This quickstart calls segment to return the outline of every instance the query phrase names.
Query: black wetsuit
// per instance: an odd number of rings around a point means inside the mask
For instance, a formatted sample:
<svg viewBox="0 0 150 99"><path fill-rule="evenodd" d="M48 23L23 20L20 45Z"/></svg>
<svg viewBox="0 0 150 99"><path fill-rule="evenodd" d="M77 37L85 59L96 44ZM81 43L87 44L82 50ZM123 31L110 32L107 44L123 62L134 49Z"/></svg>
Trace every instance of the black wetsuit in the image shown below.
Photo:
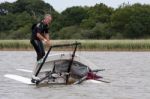
<svg viewBox="0 0 150 99"><path fill-rule="evenodd" d="M40 22L38 23L33 25L32 27L32 31L31 40L30 41L34 48L37 54L37 61L44 57L45 53L44 47L42 41L37 37L37 33L40 33L43 37L45 33L48 33L48 25L46 25L42 22Z"/></svg>

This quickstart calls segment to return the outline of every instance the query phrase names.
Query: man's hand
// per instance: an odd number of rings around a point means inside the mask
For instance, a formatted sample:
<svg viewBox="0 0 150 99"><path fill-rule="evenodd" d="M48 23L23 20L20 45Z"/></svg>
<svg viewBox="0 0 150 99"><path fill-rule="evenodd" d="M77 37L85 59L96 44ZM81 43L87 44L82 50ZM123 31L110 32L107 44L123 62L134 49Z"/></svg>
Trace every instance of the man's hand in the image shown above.
<svg viewBox="0 0 150 99"><path fill-rule="evenodd" d="M51 46L51 44L50 40L45 39L41 40L44 41L42 42L48 46Z"/></svg>
<svg viewBox="0 0 150 99"><path fill-rule="evenodd" d="M44 40L44 41L47 46L51 46L51 44L50 40Z"/></svg>

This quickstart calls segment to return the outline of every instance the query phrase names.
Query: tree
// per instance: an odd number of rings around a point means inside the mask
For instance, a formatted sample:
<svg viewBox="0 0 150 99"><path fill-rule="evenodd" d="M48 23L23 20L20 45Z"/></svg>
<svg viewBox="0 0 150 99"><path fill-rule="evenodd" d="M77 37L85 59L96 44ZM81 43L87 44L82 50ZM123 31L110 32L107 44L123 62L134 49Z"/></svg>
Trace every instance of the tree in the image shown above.
<svg viewBox="0 0 150 99"><path fill-rule="evenodd" d="M49 13L54 17L54 21L56 20L59 14L53 9L53 7L41 0L17 0L16 2L10 3L7 2L0 4L0 27L0 38L31 38L29 37L31 34L31 30L30 28L32 25L34 23L41 20L43 18L44 14Z"/></svg>
<svg viewBox="0 0 150 99"><path fill-rule="evenodd" d="M80 28L77 26L71 26L63 28L58 32L59 37L58 35L59 40L60 39L78 39L82 38L81 34L80 33Z"/></svg>
<svg viewBox="0 0 150 99"><path fill-rule="evenodd" d="M82 21L81 26L81 27L91 29L95 27L96 23L109 23L110 21L111 14L113 13L113 9L109 7L108 7L105 5L101 3L99 4L97 4L93 7L88 8L87 15L88 13L88 17Z"/></svg>
<svg viewBox="0 0 150 99"><path fill-rule="evenodd" d="M61 13L62 17L62 24L65 26L75 25L79 25L83 19L84 19L88 16L86 10L84 8L80 7L76 6L78 7L74 7L68 8L64 11Z"/></svg>
<svg viewBox="0 0 150 99"><path fill-rule="evenodd" d="M11 3L7 2L3 3L1 3L0 6L0 15L5 15L9 13L12 13L14 8L16 7Z"/></svg>
<svg viewBox="0 0 150 99"><path fill-rule="evenodd" d="M113 14L111 18L111 25L114 31L114 32L118 33L122 33L125 38L142 38L146 35L149 35L150 33L149 29L150 27L150 6L148 5L135 4L133 5L128 5L118 8Z"/></svg>

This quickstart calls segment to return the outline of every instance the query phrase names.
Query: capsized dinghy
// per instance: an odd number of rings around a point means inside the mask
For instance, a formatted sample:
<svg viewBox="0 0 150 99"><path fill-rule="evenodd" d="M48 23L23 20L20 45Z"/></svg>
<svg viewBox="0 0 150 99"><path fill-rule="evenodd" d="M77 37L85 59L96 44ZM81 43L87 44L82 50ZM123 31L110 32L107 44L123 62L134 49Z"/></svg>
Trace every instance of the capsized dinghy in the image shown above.
<svg viewBox="0 0 150 99"><path fill-rule="evenodd" d="M74 84L78 84L83 82L83 81L92 79L93 80L98 80L102 78L102 77L97 75L96 73L99 71L105 70L103 69L99 69L96 65L92 63L88 60L80 56L75 54L77 49L78 45L82 45L81 44L76 42L76 43L71 44L57 45L51 46L48 51L45 57L44 58L42 63L38 64L35 68L33 72L33 75L37 77L39 79L32 79L31 81L37 84L37 85L41 83L46 81L49 83L57 83ZM67 53L53 54L49 55L50 52L52 48L57 47L63 47L66 46L74 46L74 49L72 53Z"/></svg>

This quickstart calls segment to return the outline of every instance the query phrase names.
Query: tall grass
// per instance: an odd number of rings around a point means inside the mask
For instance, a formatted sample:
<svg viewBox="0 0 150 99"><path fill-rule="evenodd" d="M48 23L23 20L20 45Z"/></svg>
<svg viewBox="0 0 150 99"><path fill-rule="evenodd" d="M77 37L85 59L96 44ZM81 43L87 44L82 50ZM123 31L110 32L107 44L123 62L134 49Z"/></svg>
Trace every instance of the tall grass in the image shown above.
<svg viewBox="0 0 150 99"><path fill-rule="evenodd" d="M104 51L150 51L150 40L53 40L51 41L53 45L58 44L71 43L77 41L82 43L82 46L79 48L82 50ZM32 45L31 45L29 40L0 40L0 50L33 50L33 49ZM59 50L61 50L60 48Z"/></svg>
<svg viewBox="0 0 150 99"><path fill-rule="evenodd" d="M29 40L0 40L0 50L20 50L31 49L32 47L29 42Z"/></svg>
<svg viewBox="0 0 150 99"><path fill-rule="evenodd" d="M150 40L90 40L88 41L82 41L83 47L82 45L82 49L98 50L105 51L150 51Z"/></svg>

